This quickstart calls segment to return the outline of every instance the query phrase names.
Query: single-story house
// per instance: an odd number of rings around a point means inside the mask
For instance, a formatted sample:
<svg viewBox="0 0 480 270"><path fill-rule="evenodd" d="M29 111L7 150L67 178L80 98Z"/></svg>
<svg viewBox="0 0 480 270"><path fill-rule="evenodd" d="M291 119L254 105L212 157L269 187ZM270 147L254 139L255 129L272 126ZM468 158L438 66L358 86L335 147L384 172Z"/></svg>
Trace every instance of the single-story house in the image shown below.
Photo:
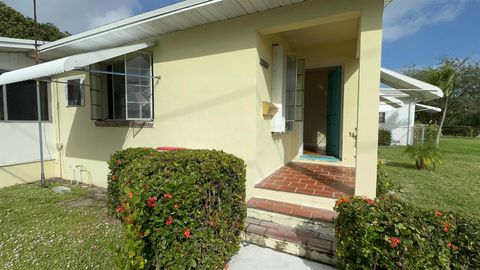
<svg viewBox="0 0 480 270"><path fill-rule="evenodd" d="M8 88L19 82L38 80L47 83L53 135L45 141L53 146L50 176L76 180L90 178L96 186L106 186L108 170L106 162L115 151L130 147L174 146L195 149L220 149L244 159L247 165L247 196L250 218L271 221L296 228L311 218L331 221L332 210L338 197L347 195L376 196L377 141L383 8L387 0L267 0L261 1L239 0L188 0L39 46L39 55L44 63L3 73L0 77L0 84ZM333 246L330 236L322 247L310 245L308 255L319 249L331 255ZM299 242L294 242L290 252L300 254ZM19 176L2 174L1 182L7 177L13 181ZM258 227L251 224L246 228L253 234ZM277 245L266 240L265 245Z"/></svg>
<svg viewBox="0 0 480 270"><path fill-rule="evenodd" d="M392 145L410 145L414 143L416 139L421 140L425 132L421 130L425 127L415 125L415 112L424 111L433 113L442 111L436 107L426 105L420 103L442 98L444 92L438 87L394 71L382 68L381 73L381 83L388 87L380 88L379 119L379 128L391 131L392 137Z"/></svg>

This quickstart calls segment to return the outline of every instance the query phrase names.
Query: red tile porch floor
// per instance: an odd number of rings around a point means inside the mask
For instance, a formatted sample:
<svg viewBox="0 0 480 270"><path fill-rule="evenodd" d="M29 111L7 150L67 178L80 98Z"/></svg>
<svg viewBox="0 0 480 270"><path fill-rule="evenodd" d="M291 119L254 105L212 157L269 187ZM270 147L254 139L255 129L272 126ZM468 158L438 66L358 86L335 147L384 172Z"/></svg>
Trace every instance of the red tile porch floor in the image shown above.
<svg viewBox="0 0 480 270"><path fill-rule="evenodd" d="M354 194L355 186L355 168L316 164L293 162L285 165L256 185L255 188L267 189L279 191L304 194L316 196L335 198Z"/></svg>

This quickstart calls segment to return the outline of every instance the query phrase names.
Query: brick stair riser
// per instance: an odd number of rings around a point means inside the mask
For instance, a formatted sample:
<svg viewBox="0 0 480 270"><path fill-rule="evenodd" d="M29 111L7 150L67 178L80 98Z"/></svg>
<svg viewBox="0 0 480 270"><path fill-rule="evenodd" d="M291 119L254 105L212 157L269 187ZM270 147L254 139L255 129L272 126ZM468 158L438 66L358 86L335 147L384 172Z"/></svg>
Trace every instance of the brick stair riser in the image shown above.
<svg viewBox="0 0 480 270"><path fill-rule="evenodd" d="M323 197L313 196L302 194L292 193L272 190L255 188L253 193L253 197L285 202L293 204L298 204L300 203L305 206L317 208L332 211L335 205L336 199Z"/></svg>
<svg viewBox="0 0 480 270"><path fill-rule="evenodd" d="M257 245L267 247L272 249L308 259L331 265L335 265L335 259L334 255L327 251L315 248L309 247L303 245L290 242L283 240L276 239L272 237L265 236L247 232L242 234L242 237L244 241Z"/></svg>
<svg viewBox="0 0 480 270"><path fill-rule="evenodd" d="M256 219L268 221L285 226L292 227L300 227L305 229L318 231L320 233L333 236L335 235L335 231L334 226L332 223L321 221L314 221L296 217L280 214L258 209L248 208L247 212L247 216Z"/></svg>

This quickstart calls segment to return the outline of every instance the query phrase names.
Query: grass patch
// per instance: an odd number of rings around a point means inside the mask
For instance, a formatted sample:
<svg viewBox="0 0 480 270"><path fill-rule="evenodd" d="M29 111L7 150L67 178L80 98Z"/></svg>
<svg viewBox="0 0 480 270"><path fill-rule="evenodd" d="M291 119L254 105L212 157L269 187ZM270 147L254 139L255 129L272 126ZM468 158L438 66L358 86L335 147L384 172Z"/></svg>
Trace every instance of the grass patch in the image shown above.
<svg viewBox="0 0 480 270"><path fill-rule="evenodd" d="M449 137L446 137L441 140L440 148L443 152L444 159L443 164L437 166L436 170L425 170L419 171L415 169L414 162L410 160L404 153L406 147L380 147L378 156L386 161L386 171L395 183L403 186L402 197L417 205L430 207L459 212L475 216L480 216L480 197L477 195L480 194L480 139L476 139Z"/></svg>
<svg viewBox="0 0 480 270"><path fill-rule="evenodd" d="M6 188L0 189L0 269L113 269L114 265L113 261L114 253L108 248L112 245L118 243L122 237L122 229L120 224L108 216L103 196L96 190L74 187L72 192L62 195L54 193L50 188L45 189L35 185L18 185Z"/></svg>

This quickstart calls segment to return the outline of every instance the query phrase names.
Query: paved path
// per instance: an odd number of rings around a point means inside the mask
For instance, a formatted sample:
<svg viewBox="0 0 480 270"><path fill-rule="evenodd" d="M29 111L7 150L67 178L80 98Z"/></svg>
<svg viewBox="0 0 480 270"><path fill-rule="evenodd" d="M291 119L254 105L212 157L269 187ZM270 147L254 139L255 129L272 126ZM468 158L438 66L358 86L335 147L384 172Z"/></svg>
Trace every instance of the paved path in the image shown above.
<svg viewBox="0 0 480 270"><path fill-rule="evenodd" d="M332 267L315 262L310 261L288 254L250 244L243 244L239 252L232 259L229 265L229 270L335 270Z"/></svg>

